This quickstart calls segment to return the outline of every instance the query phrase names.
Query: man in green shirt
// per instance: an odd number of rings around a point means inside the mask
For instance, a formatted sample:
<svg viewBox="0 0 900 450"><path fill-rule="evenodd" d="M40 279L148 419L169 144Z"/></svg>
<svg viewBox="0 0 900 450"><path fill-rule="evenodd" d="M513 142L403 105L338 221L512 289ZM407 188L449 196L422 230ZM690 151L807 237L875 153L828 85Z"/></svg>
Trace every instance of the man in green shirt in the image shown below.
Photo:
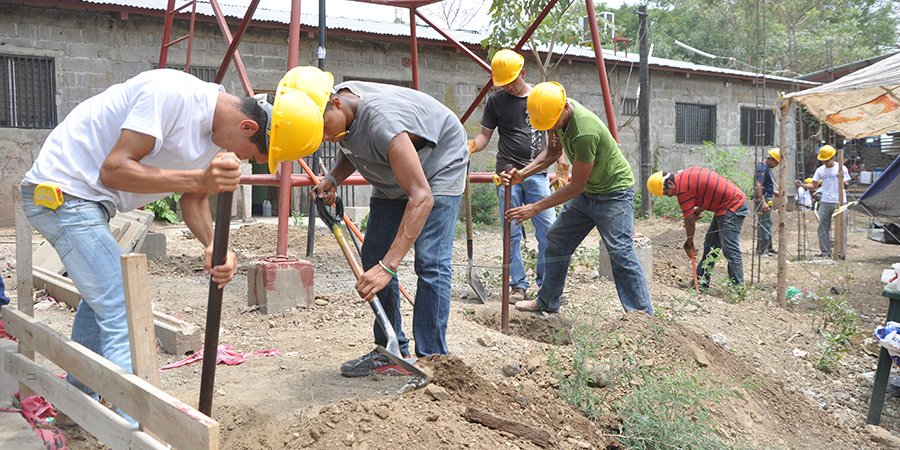
<svg viewBox="0 0 900 450"><path fill-rule="evenodd" d="M535 86L528 98L527 105L531 124L535 129L553 131L548 148L522 169L513 169L500 175L505 184L516 184L552 164L564 149L573 166L571 182L553 194L537 202L508 210L505 215L506 220L524 221L543 210L565 203L564 207L548 233L548 245L545 255L544 278L536 299L518 302L514 305L518 310L554 312L558 311L572 254L593 228L597 228L608 251L614 280L621 303L626 311L640 310L650 314L654 313L647 283L633 247L632 235L633 231L634 178L630 167L604 123L594 114L573 99L567 99L563 86L555 82L544 82Z"/></svg>

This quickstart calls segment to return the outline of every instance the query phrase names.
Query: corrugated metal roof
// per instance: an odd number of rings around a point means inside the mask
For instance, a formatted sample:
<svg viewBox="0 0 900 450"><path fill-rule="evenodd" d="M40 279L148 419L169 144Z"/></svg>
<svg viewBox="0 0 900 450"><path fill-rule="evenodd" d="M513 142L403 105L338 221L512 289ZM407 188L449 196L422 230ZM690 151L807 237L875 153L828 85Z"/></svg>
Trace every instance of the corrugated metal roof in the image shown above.
<svg viewBox="0 0 900 450"><path fill-rule="evenodd" d="M409 25L351 18L334 15L328 15L327 23L328 29L391 36L409 36ZM719 76L752 79L759 78L761 74L662 58L651 57L649 63L659 69ZM254 14L254 20L288 25L290 22L290 3L284 0L262 0ZM88 3L121 6L160 11L166 10L168 0L82 0ZM459 30L445 30L455 39L462 43L479 47L486 34L473 31ZM247 10L246 4L240 4L224 0L220 0L219 4L225 17L243 18ZM635 53L624 54L615 54L606 48L603 57L609 63L639 64L639 55ZM816 86L820 83L778 76L766 75L764 80L781 84L794 84L800 86ZM418 39L441 41L443 37L430 27L424 26L419 22L417 28ZM593 60L595 54L591 48L581 47L570 47L566 55L573 57ZM301 25L313 27L318 26L318 14L301 14ZM197 10L200 15L214 16L209 1L198 1ZM184 0L179 0L177 4L181 5Z"/></svg>

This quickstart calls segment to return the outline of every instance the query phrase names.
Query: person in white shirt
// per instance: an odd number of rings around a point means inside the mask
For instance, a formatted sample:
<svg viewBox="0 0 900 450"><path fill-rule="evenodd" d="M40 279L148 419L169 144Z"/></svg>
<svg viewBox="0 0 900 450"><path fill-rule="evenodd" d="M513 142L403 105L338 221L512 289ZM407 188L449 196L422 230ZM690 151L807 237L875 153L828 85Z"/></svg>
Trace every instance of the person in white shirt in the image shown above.
<svg viewBox="0 0 900 450"><path fill-rule="evenodd" d="M798 180L794 184L811 192L816 190L820 186L822 196L818 213L819 217L818 236L820 251L819 257L832 257L832 246L830 232L833 212L838 208L839 188L838 174L840 166L835 160L836 150L831 145L825 145L819 150L817 159L823 163L815 172L810 183L804 183ZM843 182L845 188L849 186L850 175L846 167L843 167ZM844 242L847 242L849 223L844 213ZM846 194L840 202L846 203ZM846 255L840 254L839 258L843 259Z"/></svg>
<svg viewBox="0 0 900 450"><path fill-rule="evenodd" d="M74 340L128 371L132 371L120 257L121 250L107 223L118 211L127 212L175 192L185 193L180 200L185 223L205 249L204 268L221 288L232 280L236 266L235 255L229 251L224 264L212 268L213 228L208 201L209 195L236 190L240 181L240 160L275 163L269 148L270 108L266 97L244 98L226 93L221 85L204 82L187 73L160 68L142 73L80 103L48 136L32 166L21 182L24 210L29 221L55 248L82 297L74 319L72 334ZM35 187L45 183L55 183L63 193L62 204L45 206L35 202ZM96 398L91 389L69 375L69 382ZM301 109L290 106L286 110L293 114ZM288 159L295 156L278 153Z"/></svg>

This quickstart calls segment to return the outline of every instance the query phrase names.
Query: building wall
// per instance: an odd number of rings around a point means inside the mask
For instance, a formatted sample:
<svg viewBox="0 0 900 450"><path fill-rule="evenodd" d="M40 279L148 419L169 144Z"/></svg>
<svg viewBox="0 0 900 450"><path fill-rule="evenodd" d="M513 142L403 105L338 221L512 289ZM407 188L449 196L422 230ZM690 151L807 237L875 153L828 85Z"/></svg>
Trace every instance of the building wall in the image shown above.
<svg viewBox="0 0 900 450"><path fill-rule="evenodd" d="M162 18L131 14L124 20L107 13L0 4L0 54L55 57L58 114L60 121L80 102L114 84L150 68L158 61L162 30ZM678 101L717 104L718 145L737 147L740 105L756 105L757 90L748 82L733 80L731 87L725 87L725 79L653 71L652 75L651 104L651 152L654 156L654 166L666 170L676 170L686 165L704 163L697 146L675 145L674 103ZM348 77L394 80L411 80L408 41L389 38L378 40L357 38L333 31L328 38L327 69L333 72L338 83ZM462 115L489 77L486 73L453 48L419 44L420 88ZM0 225L13 224L12 190L29 167L50 130L0 129ZM287 31L250 26L239 48L253 87L258 90L273 89L286 68ZM595 66L590 62L570 61L561 64L553 77L565 85L568 93L603 118L605 114ZM195 67L218 67L227 46L215 24L197 22L191 64ZM638 84L638 68L610 67L610 82L615 104L620 109L623 96L634 97ZM621 147L637 174L638 168L638 117L619 117ZM315 36L305 31L301 37L300 64L315 65ZM489 148L473 160L473 169L482 170L493 167L494 139ZM240 94L243 90L233 68L222 82L228 92ZM187 47L182 43L169 52L169 65L183 64ZM472 137L479 132L480 107L465 124ZM530 82L539 81L538 70L530 58L526 69ZM172 36L185 35L185 23L177 21ZM772 106L776 89L767 88L763 96ZM357 189L357 203L365 202L365 189ZM788 127L789 145L793 148L793 120ZM752 151L744 159L748 172L752 166Z"/></svg>

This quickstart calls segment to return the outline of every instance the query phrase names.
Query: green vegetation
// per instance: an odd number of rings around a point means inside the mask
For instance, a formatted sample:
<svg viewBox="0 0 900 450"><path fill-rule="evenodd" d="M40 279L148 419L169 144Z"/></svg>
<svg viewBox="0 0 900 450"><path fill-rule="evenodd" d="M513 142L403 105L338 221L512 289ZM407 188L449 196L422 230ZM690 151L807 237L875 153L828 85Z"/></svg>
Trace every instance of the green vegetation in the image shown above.
<svg viewBox="0 0 900 450"><path fill-rule="evenodd" d="M177 204L182 195L178 193L174 193L166 197L155 201L143 207L146 211L154 212L154 220L167 222L173 224L180 223L180 221L175 210Z"/></svg>
<svg viewBox="0 0 900 450"><path fill-rule="evenodd" d="M819 320L814 324L814 328L821 337L819 344L821 355L814 365L817 369L830 373L847 352L847 344L850 338L858 332L860 327L860 319L854 308L841 297L824 296L816 299L816 314Z"/></svg>

